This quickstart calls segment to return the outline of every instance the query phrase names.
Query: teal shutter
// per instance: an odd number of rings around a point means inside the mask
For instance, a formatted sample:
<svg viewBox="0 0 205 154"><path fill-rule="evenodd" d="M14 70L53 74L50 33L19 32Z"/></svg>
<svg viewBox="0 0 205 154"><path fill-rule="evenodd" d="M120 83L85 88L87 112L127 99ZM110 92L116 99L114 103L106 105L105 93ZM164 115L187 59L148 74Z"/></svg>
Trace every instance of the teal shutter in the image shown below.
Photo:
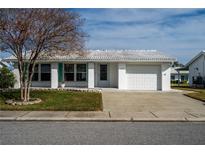
<svg viewBox="0 0 205 154"><path fill-rule="evenodd" d="M58 66L58 81L61 82L62 82L63 78L62 74L63 76L63 63L59 63Z"/></svg>

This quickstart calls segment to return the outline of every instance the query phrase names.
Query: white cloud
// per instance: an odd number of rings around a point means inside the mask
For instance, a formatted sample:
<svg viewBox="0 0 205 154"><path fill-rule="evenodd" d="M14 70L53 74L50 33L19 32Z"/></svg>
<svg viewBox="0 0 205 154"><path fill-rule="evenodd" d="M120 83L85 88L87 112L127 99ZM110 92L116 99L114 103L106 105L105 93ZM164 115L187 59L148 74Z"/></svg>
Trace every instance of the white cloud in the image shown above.
<svg viewBox="0 0 205 154"><path fill-rule="evenodd" d="M156 49L161 50L165 52L170 55L177 57L181 62L185 63L189 59L195 54L204 48L205 37L205 22L203 14L199 15L192 16L192 12L196 11L196 9L109 9L97 10L93 11L85 11L82 16L87 18L87 25L86 29L90 37L86 47L91 48L96 48L135 49Z"/></svg>

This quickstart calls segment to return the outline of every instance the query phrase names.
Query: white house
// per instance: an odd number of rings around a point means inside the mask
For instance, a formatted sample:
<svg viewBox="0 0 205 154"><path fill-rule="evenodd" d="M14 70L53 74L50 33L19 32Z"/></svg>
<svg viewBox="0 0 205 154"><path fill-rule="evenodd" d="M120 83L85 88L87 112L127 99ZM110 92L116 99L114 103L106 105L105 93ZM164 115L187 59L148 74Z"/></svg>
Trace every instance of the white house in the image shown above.
<svg viewBox="0 0 205 154"><path fill-rule="evenodd" d="M7 66L9 65L1 60L3 59L0 59L0 68L2 68L3 66Z"/></svg>
<svg viewBox="0 0 205 154"><path fill-rule="evenodd" d="M190 86L201 85L201 86L205 86L205 51L202 51L198 54L186 64L186 67L189 68L189 82Z"/></svg>
<svg viewBox="0 0 205 154"><path fill-rule="evenodd" d="M165 55L160 52L153 50L89 50L84 56L70 55L39 58L36 65L32 83L32 87L47 87L56 88L60 87L61 83L64 82L66 87L75 87L98 88L116 88L120 89L141 90L160 90L165 91L170 90L170 66L176 60L173 58L171 58ZM14 57L10 57L5 60L6 61L16 62L16 59ZM17 67L15 66L14 72L16 75L18 81L19 77ZM16 88L19 88L19 83L17 83Z"/></svg>
<svg viewBox="0 0 205 154"><path fill-rule="evenodd" d="M177 81L182 82L190 80L189 79L189 76L188 78L189 74L189 71L186 69L182 67L171 67L171 81Z"/></svg>
<svg viewBox="0 0 205 154"><path fill-rule="evenodd" d="M0 68L2 68L4 66L2 62L0 60Z"/></svg>

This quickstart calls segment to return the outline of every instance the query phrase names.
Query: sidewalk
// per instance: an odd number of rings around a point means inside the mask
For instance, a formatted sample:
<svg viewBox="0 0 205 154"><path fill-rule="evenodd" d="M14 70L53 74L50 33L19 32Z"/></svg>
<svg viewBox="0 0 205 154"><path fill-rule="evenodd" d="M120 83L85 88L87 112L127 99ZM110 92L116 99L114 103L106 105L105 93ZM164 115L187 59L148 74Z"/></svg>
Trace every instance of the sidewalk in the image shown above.
<svg viewBox="0 0 205 154"><path fill-rule="evenodd" d="M186 112L164 112L162 111L157 113L149 112L137 112L129 113L131 112L124 113L118 114L120 113L108 112L104 112L88 111L90 112L74 111L70 112L66 111L0 111L0 120L4 120L9 121L9 120L18 121L109 121L137 121L168 121L169 122L174 121L172 122L181 121L181 122L196 121L205 122L205 115L203 114L192 113Z"/></svg>

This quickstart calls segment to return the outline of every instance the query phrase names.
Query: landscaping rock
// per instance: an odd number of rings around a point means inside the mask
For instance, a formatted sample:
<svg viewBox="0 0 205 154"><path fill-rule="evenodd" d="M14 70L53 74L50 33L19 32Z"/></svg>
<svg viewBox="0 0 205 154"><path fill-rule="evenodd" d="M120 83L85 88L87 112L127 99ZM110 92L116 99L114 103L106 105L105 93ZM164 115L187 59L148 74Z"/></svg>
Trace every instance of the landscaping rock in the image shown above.
<svg viewBox="0 0 205 154"><path fill-rule="evenodd" d="M41 102L41 99L37 98L34 99L30 101L26 102L24 102L19 100L9 99L11 100L6 100L5 103L11 105L26 105L37 104Z"/></svg>

